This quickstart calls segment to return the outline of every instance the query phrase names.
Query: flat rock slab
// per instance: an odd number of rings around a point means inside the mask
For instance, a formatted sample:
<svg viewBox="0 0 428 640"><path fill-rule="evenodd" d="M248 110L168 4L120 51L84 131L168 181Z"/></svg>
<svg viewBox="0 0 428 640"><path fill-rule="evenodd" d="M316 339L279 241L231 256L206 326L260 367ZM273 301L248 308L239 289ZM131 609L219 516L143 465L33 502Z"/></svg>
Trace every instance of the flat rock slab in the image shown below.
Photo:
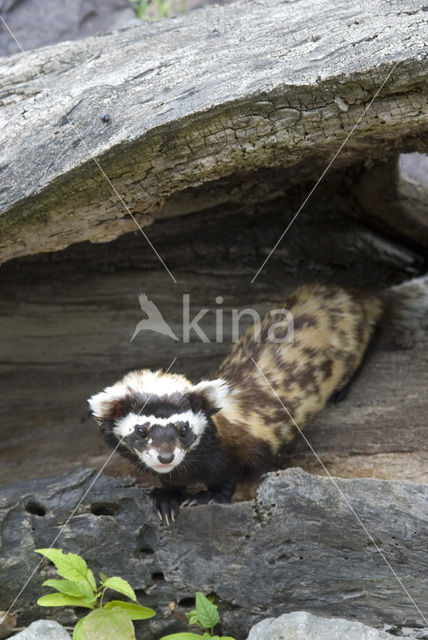
<svg viewBox="0 0 428 640"><path fill-rule="evenodd" d="M289 614L285 614L275 619L267 619L260 622L251 629L247 640L375 640L403 640L402 636L398 636L366 626L358 622L351 622L342 618L324 618L304 612L294 612Z"/></svg>
<svg viewBox="0 0 428 640"><path fill-rule="evenodd" d="M182 510L174 526L163 526L153 514L148 493L137 487L132 479L96 478L96 472L82 469L68 475L19 483L0 491L0 539L3 569L0 579L0 608L6 610L39 561L33 549L50 546L55 536L61 534L55 546L83 555L96 574L121 575L136 589L139 600L157 611L155 619L142 623L139 637L146 640L169 633L178 620L170 615L168 604L175 600L182 614L192 609L194 592L215 593L219 599L224 629L239 640L245 637L251 625L263 618L297 610L306 610L316 614L354 618L366 624L381 626L386 623L411 627L427 626L421 612L428 599L428 486L367 479L343 480L313 476L297 469L268 474L262 483L255 500L228 505L213 505ZM40 583L54 575L52 568L44 561L16 604L24 613L20 625L40 616L35 600L45 590ZM64 624L76 620L73 612L53 610L48 613Z"/></svg>

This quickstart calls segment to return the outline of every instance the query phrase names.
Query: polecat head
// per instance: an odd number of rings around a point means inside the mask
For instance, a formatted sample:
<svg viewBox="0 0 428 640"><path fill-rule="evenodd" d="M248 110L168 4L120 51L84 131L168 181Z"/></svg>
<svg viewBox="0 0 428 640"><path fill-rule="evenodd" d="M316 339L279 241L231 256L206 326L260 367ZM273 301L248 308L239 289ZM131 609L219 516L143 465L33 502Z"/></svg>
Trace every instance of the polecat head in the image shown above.
<svg viewBox="0 0 428 640"><path fill-rule="evenodd" d="M175 374L165 374L161 371L140 370L128 373L122 380L93 396L88 400L92 413L103 428L114 434L115 438L137 456L146 467L158 473L169 473L183 461L188 451L197 446L204 432L210 423L210 416L221 409L229 391L226 381L222 379L201 382L195 386L183 376Z"/></svg>

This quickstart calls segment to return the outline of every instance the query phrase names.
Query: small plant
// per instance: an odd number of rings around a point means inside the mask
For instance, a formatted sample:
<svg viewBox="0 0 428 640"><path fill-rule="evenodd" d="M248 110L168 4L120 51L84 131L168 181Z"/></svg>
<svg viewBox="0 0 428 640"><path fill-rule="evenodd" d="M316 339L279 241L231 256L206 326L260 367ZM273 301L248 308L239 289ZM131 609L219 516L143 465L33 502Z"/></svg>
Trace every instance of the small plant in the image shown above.
<svg viewBox="0 0 428 640"><path fill-rule="evenodd" d="M154 20L169 17L171 9L172 0L131 0L131 3L135 11L137 18L144 20Z"/></svg>
<svg viewBox="0 0 428 640"><path fill-rule="evenodd" d="M79 620L73 630L73 640L135 640L135 634L133 620L140 620L150 618L156 614L153 610L138 604L136 596L128 582L119 577L108 577L100 572L101 585L97 586L93 571L87 567L85 560L75 553L65 553L60 549L39 549L35 551L54 563L58 574L64 580L52 579L46 580L42 585L54 588L56 592L41 597L38 601L38 605L47 607L62 606L81 607L93 610L88 614ZM104 597L107 589L111 589L124 595L133 602L125 602L121 600L115 600L103 603Z"/></svg>
<svg viewBox="0 0 428 640"><path fill-rule="evenodd" d="M183 632L171 634L164 637L160 640L234 640L234 638L227 636L223 636L213 635L214 629L219 621L218 607L205 596L199 592L196 595L196 609L190 612L187 616L190 625L198 624L205 630L202 635L189 632Z"/></svg>

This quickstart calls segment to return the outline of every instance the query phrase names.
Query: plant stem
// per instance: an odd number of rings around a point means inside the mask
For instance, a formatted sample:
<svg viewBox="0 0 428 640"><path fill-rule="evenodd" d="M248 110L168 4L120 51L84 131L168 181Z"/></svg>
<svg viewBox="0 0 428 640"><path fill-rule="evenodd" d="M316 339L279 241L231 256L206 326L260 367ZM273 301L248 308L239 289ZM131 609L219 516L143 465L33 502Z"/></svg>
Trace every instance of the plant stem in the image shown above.
<svg viewBox="0 0 428 640"><path fill-rule="evenodd" d="M103 587L105 588L102 590L100 603L99 608L102 608L103 606L103 601L104 595L107 589L107 587Z"/></svg>

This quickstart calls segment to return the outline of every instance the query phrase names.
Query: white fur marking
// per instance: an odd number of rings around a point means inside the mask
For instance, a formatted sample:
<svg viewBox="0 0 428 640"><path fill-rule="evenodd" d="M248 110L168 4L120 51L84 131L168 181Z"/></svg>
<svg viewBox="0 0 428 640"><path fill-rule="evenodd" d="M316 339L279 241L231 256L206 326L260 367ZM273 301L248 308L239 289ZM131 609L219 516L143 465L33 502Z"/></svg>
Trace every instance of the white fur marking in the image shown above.
<svg viewBox="0 0 428 640"><path fill-rule="evenodd" d="M129 413L123 418L118 421L117 422L113 429L113 433L120 438L123 438L130 435L134 432L135 428L138 424L142 425L143 423L136 420L140 417L133 413Z"/></svg>
<svg viewBox="0 0 428 640"><path fill-rule="evenodd" d="M153 372L149 370L134 371L127 374L121 382L127 393L132 392L152 394L158 396L170 395L174 393L182 393L190 390L192 386L190 382L182 376L174 374L165 374L160 371Z"/></svg>
<svg viewBox="0 0 428 640"><path fill-rule="evenodd" d="M169 464L161 464L158 457L158 449L151 448L145 451L139 451L135 448L135 452L145 465L158 473L162 474L169 473L182 462L185 456L186 452L182 449L178 447L175 447L173 461Z"/></svg>
<svg viewBox="0 0 428 640"><path fill-rule="evenodd" d="M188 422L191 429L197 435L201 435L204 431L207 425L206 418L202 412L196 413L190 410L185 412L173 414L165 418L159 418L152 415L148 416L131 413L127 414L124 418L118 420L113 430L116 436L120 438L128 436L132 434L137 426L142 426L148 423L150 427L154 425L166 426L171 423L184 422Z"/></svg>
<svg viewBox="0 0 428 640"><path fill-rule="evenodd" d="M92 412L96 418L103 419L106 411L108 411L112 402L119 400L125 395L125 388L120 382L118 384L108 387L103 391L92 396L88 399L88 403Z"/></svg>
<svg viewBox="0 0 428 640"><path fill-rule="evenodd" d="M198 393L199 392L205 393L214 407L220 409L224 406L226 399L230 392L229 386L226 380L219 377L218 379L206 381L202 381L193 387L193 391Z"/></svg>
<svg viewBox="0 0 428 640"><path fill-rule="evenodd" d="M104 419L109 410L111 402L119 401L131 394L140 393L152 394L158 396L171 395L174 393L184 393L189 392L192 388L192 384L183 376L175 374L165 374L160 371L140 370L142 371L132 371L125 375L123 379L89 398L88 402L91 410L95 417L101 420Z"/></svg>

